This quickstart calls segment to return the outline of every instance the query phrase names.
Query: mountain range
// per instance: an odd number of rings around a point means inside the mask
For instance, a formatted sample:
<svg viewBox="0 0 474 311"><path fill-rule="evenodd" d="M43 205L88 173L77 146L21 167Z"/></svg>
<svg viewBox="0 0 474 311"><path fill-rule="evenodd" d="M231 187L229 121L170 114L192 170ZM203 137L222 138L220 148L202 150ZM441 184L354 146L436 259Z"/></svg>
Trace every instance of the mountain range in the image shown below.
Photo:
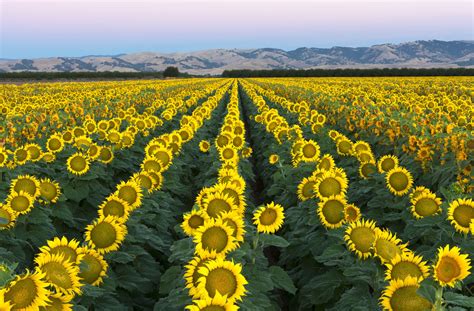
<svg viewBox="0 0 474 311"><path fill-rule="evenodd" d="M474 68L474 41L450 41L431 40L427 41L416 41L397 44L382 44L365 47L300 48L288 51L272 48L246 49L214 49L201 51L172 53L144 52L124 54L109 56L57 57L30 59L0 59L0 72L38 71L51 72L75 72L86 71L90 72L113 71L130 72L161 71L170 66L177 66L181 72L187 72L191 74L206 74L217 75L228 69L299 69L322 68L428 68L467 67Z"/></svg>

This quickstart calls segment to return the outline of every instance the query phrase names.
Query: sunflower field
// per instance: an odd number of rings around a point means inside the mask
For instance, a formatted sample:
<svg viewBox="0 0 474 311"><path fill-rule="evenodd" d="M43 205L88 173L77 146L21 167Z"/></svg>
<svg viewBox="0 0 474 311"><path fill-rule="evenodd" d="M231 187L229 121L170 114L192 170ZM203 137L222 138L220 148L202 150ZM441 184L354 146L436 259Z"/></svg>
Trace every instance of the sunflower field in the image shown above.
<svg viewBox="0 0 474 311"><path fill-rule="evenodd" d="M193 311L336 310L453 311L474 310L474 194L474 79L466 77L437 77L429 78L327 78L142 80L110 82L67 82L3 85L0 95L0 310L186 310Z"/></svg>

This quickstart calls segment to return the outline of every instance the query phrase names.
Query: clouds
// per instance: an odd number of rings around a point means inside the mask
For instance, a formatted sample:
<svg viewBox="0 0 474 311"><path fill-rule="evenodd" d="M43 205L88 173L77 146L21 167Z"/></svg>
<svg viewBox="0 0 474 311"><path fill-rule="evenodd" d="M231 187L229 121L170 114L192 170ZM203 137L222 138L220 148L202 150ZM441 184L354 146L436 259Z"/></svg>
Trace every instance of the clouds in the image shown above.
<svg viewBox="0 0 474 311"><path fill-rule="evenodd" d="M232 1L228 0L212 1L184 0L166 1L128 1L122 0L82 1L66 0L50 1L0 0L1 18L1 57L78 56L86 54L110 54L147 50L171 52L213 48L228 48L273 47L289 49L301 46L317 46L326 47L336 45L354 46L422 39L473 39L472 3L468 1L359 1L353 0L317 1Z"/></svg>

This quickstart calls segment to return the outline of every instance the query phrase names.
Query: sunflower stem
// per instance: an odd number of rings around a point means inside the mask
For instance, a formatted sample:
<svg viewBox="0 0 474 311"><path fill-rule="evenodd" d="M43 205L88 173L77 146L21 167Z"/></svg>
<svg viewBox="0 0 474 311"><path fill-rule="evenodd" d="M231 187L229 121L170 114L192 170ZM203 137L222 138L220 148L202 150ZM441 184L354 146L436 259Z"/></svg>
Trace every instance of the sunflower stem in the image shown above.
<svg viewBox="0 0 474 311"><path fill-rule="evenodd" d="M433 307L433 310L436 311L443 311L445 310L443 306L443 286L442 288L441 286L437 288L435 296L435 303Z"/></svg>
<svg viewBox="0 0 474 311"><path fill-rule="evenodd" d="M256 254L255 250L257 249L259 240L259 232L256 232L255 239L254 237L253 243L253 247L254 251L253 253L252 264L255 264L256 260Z"/></svg>
<svg viewBox="0 0 474 311"><path fill-rule="evenodd" d="M282 164L279 162L278 161L278 165L279 167L283 178L286 179L286 175Z"/></svg>

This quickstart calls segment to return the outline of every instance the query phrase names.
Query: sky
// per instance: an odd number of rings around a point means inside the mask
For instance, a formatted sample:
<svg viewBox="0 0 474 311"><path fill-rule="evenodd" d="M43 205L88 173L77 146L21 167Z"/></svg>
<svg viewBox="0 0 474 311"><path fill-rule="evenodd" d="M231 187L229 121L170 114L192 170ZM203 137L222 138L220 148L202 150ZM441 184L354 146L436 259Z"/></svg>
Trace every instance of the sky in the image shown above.
<svg viewBox="0 0 474 311"><path fill-rule="evenodd" d="M385 43L397 43L416 40L474 40L474 1L458 0L254 0L108 0L0 0L0 58L32 58L61 56L110 55L144 51L167 52L180 52L220 48L256 48L269 47L289 50L302 47L363 46Z"/></svg>

